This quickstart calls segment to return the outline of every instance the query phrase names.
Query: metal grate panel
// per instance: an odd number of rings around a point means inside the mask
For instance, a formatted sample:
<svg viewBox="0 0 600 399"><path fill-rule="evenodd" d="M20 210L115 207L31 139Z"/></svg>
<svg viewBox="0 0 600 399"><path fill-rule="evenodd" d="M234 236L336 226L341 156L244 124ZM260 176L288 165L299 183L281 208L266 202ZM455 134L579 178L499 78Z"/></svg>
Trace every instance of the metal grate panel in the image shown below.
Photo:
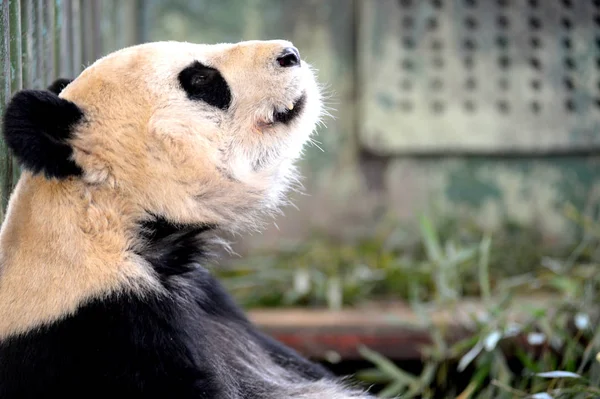
<svg viewBox="0 0 600 399"><path fill-rule="evenodd" d="M360 40L361 121L360 136L363 145L377 153L506 152L565 152L598 148L600 143L600 0L382 0L377 2L363 1Z"/></svg>

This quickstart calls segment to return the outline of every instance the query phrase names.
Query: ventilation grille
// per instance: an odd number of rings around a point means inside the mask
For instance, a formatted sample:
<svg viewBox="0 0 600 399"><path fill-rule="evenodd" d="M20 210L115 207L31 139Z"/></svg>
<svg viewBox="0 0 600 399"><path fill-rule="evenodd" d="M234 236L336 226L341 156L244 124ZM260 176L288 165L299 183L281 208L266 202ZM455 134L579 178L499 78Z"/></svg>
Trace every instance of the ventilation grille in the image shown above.
<svg viewBox="0 0 600 399"><path fill-rule="evenodd" d="M362 141L367 147L380 152L426 152L449 151L500 152L512 151L541 152L588 150L600 147L600 0L387 0L368 3L363 10L361 75L363 99Z"/></svg>

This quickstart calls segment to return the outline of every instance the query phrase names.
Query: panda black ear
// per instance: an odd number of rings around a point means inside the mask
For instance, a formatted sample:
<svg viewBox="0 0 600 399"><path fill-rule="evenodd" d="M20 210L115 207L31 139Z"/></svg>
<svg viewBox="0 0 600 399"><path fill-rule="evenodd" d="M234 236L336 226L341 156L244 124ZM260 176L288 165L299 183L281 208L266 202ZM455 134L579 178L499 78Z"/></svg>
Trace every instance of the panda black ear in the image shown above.
<svg viewBox="0 0 600 399"><path fill-rule="evenodd" d="M69 84L73 81L72 79L58 78L47 88L47 90L57 95Z"/></svg>
<svg viewBox="0 0 600 399"><path fill-rule="evenodd" d="M47 90L24 90L14 94L7 107L3 121L3 134L8 146L24 168L36 173L44 172L47 177L63 178L82 174L82 169L71 160L72 148L67 141L72 137L74 125L83 120L84 114L77 105Z"/></svg>

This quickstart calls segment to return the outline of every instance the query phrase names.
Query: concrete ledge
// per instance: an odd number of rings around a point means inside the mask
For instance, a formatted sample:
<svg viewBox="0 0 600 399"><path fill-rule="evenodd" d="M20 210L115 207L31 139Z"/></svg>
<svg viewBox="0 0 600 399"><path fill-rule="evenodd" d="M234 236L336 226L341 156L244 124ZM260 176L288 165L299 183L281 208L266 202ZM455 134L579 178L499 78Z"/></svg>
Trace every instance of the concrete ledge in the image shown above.
<svg viewBox="0 0 600 399"><path fill-rule="evenodd" d="M423 346L431 343L430 326L426 320L422 320L406 303L374 303L354 309L347 309L336 311L321 309L256 309L248 312L250 319L263 331L306 356L317 359L323 359L328 352L335 351L343 360L352 360L363 359L357 351L358 345L364 345L394 360L412 360L421 358ZM424 312L432 324L440 328L449 343L468 337L477 319L485 316L485 308L479 299L463 301L443 308L430 307ZM520 308L510 312L509 319L515 321L522 321L529 316L528 307L542 307L547 309L552 303L550 297L518 298L512 303L519 304Z"/></svg>

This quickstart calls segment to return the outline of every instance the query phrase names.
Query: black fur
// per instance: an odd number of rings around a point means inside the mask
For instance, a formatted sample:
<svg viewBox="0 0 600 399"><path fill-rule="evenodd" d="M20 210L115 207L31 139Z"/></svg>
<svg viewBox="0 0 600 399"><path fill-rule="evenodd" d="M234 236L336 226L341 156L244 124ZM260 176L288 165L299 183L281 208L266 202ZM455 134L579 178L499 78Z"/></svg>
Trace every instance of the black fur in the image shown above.
<svg viewBox="0 0 600 399"><path fill-rule="evenodd" d="M202 262L207 256L201 237L201 233L212 230L215 226L203 225L182 225L172 223L161 217L153 216L152 219L140 223L140 233L145 243L144 248L139 253L152 264L161 277L167 279L172 276L184 274L192 270L198 262Z"/></svg>
<svg viewBox="0 0 600 399"><path fill-rule="evenodd" d="M196 299L204 298L200 302L203 309L212 316L223 317L239 323L273 356L278 364L293 368L308 378L317 379L329 374L324 368L306 360L287 347L258 331L247 319L244 313L235 303L218 282L200 264L204 262L208 255L204 235L214 230L217 226L208 225L174 224L159 216L154 216L149 220L140 223L140 230L147 241L142 256L150 262L163 279L167 287L173 290L178 289L169 285L170 281L169 277L176 276L181 276L194 284L198 290Z"/></svg>
<svg viewBox="0 0 600 399"><path fill-rule="evenodd" d="M198 264L205 254L202 237L210 226L172 225L159 217L139 225L147 244L140 254L148 259L162 278L164 286L171 295L160 297L141 297L134 293L115 295L85 304L73 315L52 325L0 343L0 399L36 398L57 396L63 399L124 397L130 399L178 398L211 399L225 399L231 396L231 377L239 386L238 398L258 399L273 391L268 382L251 375L238 361L250 354L244 348L244 342L251 342L277 364L311 381L331 375L325 369L304 359L294 352L256 329L215 279Z"/></svg>
<svg viewBox="0 0 600 399"><path fill-rule="evenodd" d="M181 86L186 93L189 99L205 102L220 109L225 110L229 108L232 98L229 86L218 70L204 65L196 61L179 73L178 78Z"/></svg>
<svg viewBox="0 0 600 399"><path fill-rule="evenodd" d="M202 364L202 358L194 359L194 355L181 340L183 330L192 327L182 325L181 315L173 301L159 301L155 298L141 299L130 294L93 301L81 308L75 315L55 325L0 343L0 397L10 399L53 397L74 399L82 397L99 398L117 397L132 398L217 398L218 387L210 383L215 377L208 367L197 367L195 363ZM195 329L202 330L202 324Z"/></svg>
<svg viewBox="0 0 600 399"><path fill-rule="evenodd" d="M47 90L57 95L69 84L73 81L72 79L58 78L47 88Z"/></svg>
<svg viewBox="0 0 600 399"><path fill-rule="evenodd" d="M83 120L84 115L77 105L67 100L59 98L56 94L45 90L23 90L14 95L8 105L3 120L3 133L7 144L22 166L35 173L44 172L47 177L62 178L79 175L83 172L77 164L71 159L72 149L68 142L72 135L74 126Z"/></svg>

